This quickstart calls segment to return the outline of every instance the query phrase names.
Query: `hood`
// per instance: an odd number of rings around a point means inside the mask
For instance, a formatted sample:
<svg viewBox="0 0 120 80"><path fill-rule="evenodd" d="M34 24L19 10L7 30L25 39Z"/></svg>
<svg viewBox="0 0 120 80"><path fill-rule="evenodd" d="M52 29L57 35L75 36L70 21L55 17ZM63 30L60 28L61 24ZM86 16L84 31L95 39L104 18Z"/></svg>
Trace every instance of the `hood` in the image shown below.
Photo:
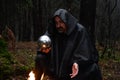
<svg viewBox="0 0 120 80"><path fill-rule="evenodd" d="M56 16L59 16L64 22L67 26L67 30L66 34L69 35L74 29L78 21L77 19L70 14L67 10L63 9L59 9L54 13L53 18Z"/></svg>

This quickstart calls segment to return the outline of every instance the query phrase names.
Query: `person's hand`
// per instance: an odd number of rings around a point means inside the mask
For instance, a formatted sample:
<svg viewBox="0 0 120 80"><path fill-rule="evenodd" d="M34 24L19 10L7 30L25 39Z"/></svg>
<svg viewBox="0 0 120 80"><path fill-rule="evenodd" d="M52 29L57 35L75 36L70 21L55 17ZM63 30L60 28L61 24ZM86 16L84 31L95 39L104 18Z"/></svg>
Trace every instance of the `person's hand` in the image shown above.
<svg viewBox="0 0 120 80"><path fill-rule="evenodd" d="M79 68L79 67L77 63L74 63L72 67L72 73L70 74L71 78L73 78L78 74Z"/></svg>
<svg viewBox="0 0 120 80"><path fill-rule="evenodd" d="M40 50L40 51L47 54L47 52L48 54L51 49L52 48L43 48L41 49Z"/></svg>

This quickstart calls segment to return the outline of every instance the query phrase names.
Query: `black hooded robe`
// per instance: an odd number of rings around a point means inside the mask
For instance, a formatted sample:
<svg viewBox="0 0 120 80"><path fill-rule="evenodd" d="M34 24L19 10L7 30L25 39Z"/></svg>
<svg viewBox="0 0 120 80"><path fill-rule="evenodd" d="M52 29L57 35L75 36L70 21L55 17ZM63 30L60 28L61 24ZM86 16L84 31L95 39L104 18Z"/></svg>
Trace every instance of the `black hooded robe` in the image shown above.
<svg viewBox="0 0 120 80"><path fill-rule="evenodd" d="M48 69L49 73L53 75L61 80L102 80L101 75L98 64L98 54L95 47L93 45L89 38L88 34L85 29L82 25L78 23L78 20L65 10L64 9L60 9L56 11L53 17L58 16L62 19L67 26L67 32L63 34L57 32L56 28L55 30L54 21L52 25L48 27L48 31L47 33L51 38L52 42L52 46L51 51L49 55L48 65ZM79 72L77 76L71 79L70 76L72 68L73 63L75 63L76 62L79 66ZM56 80L58 80L57 78Z"/></svg>

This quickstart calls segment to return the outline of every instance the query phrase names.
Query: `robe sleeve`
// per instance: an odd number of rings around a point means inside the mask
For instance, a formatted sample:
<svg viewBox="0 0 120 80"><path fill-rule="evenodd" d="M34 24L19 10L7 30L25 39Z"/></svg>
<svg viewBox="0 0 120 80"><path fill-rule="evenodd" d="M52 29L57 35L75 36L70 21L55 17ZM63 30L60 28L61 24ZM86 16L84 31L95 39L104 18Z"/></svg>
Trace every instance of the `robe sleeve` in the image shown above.
<svg viewBox="0 0 120 80"><path fill-rule="evenodd" d="M74 50L72 59L73 63L72 64L76 62L77 64L78 62L79 67L83 67L90 66L88 65L94 62L93 58L94 58L93 50L94 52L93 47L93 45L92 45L88 35L85 29L86 28L82 28L77 34L76 40L75 43L75 47L74 45L75 49L76 50Z"/></svg>

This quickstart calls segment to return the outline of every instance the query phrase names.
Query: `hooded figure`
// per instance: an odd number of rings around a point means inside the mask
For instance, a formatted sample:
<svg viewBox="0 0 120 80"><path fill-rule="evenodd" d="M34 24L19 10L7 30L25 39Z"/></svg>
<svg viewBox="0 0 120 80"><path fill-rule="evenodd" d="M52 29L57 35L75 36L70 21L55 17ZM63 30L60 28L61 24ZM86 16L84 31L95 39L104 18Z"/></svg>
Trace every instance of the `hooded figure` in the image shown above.
<svg viewBox="0 0 120 80"><path fill-rule="evenodd" d="M46 67L48 75L50 74L51 75L56 77L58 78L54 80L102 80L101 73L99 69L98 62L98 55L97 51L95 47L92 43L85 28L80 24L79 25L78 20L65 10L64 9L60 9L56 11L54 15L50 26L49 26L47 31L46 34L47 35L50 37L52 42L51 49L47 55L47 64L46 62L47 67ZM73 66L74 64L75 62L77 66ZM62 28L59 28L63 26L63 30ZM76 67L78 68L73 68ZM75 72L75 77L74 75ZM63 23L65 24L62 24ZM79 72L76 72L77 71Z"/></svg>

